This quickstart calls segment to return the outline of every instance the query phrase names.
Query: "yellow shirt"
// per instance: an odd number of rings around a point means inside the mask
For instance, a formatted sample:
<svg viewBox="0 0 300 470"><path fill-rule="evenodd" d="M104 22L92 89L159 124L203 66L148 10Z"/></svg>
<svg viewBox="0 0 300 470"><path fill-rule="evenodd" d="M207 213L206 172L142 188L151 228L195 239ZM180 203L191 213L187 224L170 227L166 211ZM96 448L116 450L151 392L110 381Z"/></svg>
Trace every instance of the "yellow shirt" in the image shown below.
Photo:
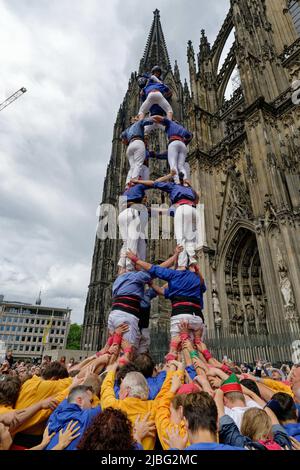
<svg viewBox="0 0 300 470"><path fill-rule="evenodd" d="M278 381L271 379L264 378L261 382L272 390L276 392L282 392L288 394L293 397L294 397L294 395L291 389L291 387L279 381Z"/></svg>
<svg viewBox="0 0 300 470"><path fill-rule="evenodd" d="M16 404L15 409L24 409L38 402L47 398L52 397L56 399L60 402L68 396L69 388L72 382L72 378L68 378L56 380L44 380L39 377L34 375L31 379L27 380L22 386ZM42 409L30 418L27 421L17 428L16 433L23 432L25 429L27 434L39 435L44 433L45 422L53 411L50 409Z"/></svg>
<svg viewBox="0 0 300 470"><path fill-rule="evenodd" d="M168 450L169 448L164 438L168 438L168 432L177 429L181 437L185 436L187 432L185 425L183 421L178 425L171 422L171 418L170 405L175 395L170 389L172 376L166 378L165 385L167 386L163 389L157 404L155 422L159 439L162 446L163 450ZM178 371L175 373L184 379L184 371Z"/></svg>
<svg viewBox="0 0 300 470"><path fill-rule="evenodd" d="M101 405L102 409L110 407L119 409L126 413L134 426L136 418L139 416L143 418L146 414L151 413L149 419L154 421L156 411L157 403L161 394L164 390L165 382L162 388L155 400L142 400L138 398L128 397L123 400L119 400L115 398L114 387L115 375L115 371L109 371L101 387ZM144 450L153 450L155 445L155 437L146 437L142 442ZM166 382L169 375L174 373L167 373Z"/></svg>

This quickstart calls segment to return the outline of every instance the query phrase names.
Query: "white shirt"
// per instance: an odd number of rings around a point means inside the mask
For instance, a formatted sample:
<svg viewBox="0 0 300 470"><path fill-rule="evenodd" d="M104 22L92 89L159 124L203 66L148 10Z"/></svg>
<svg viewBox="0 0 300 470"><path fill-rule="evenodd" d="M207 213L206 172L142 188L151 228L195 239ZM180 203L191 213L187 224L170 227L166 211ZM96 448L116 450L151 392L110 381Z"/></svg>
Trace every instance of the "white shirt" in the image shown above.
<svg viewBox="0 0 300 470"><path fill-rule="evenodd" d="M234 421L239 429L240 430L243 415L247 409L249 409L255 407L261 409L263 408L254 401L250 399L246 399L246 407L237 407L229 408L225 406L224 408L225 414L231 417Z"/></svg>

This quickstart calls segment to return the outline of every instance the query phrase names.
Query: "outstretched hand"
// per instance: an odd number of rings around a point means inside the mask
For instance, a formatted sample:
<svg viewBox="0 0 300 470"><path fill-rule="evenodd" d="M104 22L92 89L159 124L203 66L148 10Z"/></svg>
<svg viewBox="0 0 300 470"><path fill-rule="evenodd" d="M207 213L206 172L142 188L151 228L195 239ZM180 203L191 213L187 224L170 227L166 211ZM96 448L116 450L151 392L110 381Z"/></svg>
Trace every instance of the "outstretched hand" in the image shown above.
<svg viewBox="0 0 300 470"><path fill-rule="evenodd" d="M60 430L59 435L58 443L56 447L56 450L62 450L66 448L73 440L80 436L80 426L76 426L78 425L78 421L72 422L74 421L70 421L68 425L65 430L66 431Z"/></svg>
<svg viewBox="0 0 300 470"><path fill-rule="evenodd" d="M182 450L186 448L188 440L188 436L187 434L183 437L180 436L178 429L174 429L170 430L166 430L168 438L165 438L165 441L168 446L169 449L175 449Z"/></svg>
<svg viewBox="0 0 300 470"><path fill-rule="evenodd" d="M149 421L150 415L152 413L148 412L141 420L141 416L139 415L136 419L134 426L134 437L137 442L141 444L143 439L147 437L155 437L156 431L155 423L151 418Z"/></svg>
<svg viewBox="0 0 300 470"><path fill-rule="evenodd" d="M179 255L183 250L183 246L179 245L177 245L175 249L174 254Z"/></svg>
<svg viewBox="0 0 300 470"><path fill-rule="evenodd" d="M188 333L189 331L189 325L188 321L184 320L182 320L179 325L179 329L181 333Z"/></svg>
<svg viewBox="0 0 300 470"><path fill-rule="evenodd" d="M122 323L122 324L118 326L115 330L115 333L121 335L122 335L128 331L129 329L129 325L125 323Z"/></svg>
<svg viewBox="0 0 300 470"><path fill-rule="evenodd" d="M181 378L177 375L173 375L172 380L172 382L171 386L170 391L175 394L181 386L182 384Z"/></svg>
<svg viewBox="0 0 300 470"><path fill-rule="evenodd" d="M53 398L52 396L41 401L41 405L42 409L51 409L53 411L58 406L59 402L59 401Z"/></svg>
<svg viewBox="0 0 300 470"><path fill-rule="evenodd" d="M136 257L136 256L131 250L127 250L126 255L126 257L130 259L130 260L134 260Z"/></svg>
<svg viewBox="0 0 300 470"><path fill-rule="evenodd" d="M153 117L152 115L152 120L158 123L162 122L163 118L164 120L163 116L155 115Z"/></svg>

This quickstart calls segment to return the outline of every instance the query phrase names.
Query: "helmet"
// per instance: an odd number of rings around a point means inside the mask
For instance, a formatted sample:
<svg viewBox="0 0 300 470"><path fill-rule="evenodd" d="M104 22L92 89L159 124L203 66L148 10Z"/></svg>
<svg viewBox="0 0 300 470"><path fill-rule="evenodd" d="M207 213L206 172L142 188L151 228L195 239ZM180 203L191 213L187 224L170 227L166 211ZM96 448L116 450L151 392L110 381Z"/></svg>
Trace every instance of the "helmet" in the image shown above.
<svg viewBox="0 0 300 470"><path fill-rule="evenodd" d="M161 67L157 65L153 67L151 71L152 75L153 74L156 72L160 74L161 76L162 71Z"/></svg>

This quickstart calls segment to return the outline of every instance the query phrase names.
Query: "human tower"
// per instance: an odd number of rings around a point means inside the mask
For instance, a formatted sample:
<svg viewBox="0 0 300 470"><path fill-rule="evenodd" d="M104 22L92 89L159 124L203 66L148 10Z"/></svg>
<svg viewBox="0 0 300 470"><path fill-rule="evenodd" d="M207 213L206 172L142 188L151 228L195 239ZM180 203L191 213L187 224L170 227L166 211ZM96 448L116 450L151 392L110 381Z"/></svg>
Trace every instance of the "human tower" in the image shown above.
<svg viewBox="0 0 300 470"><path fill-rule="evenodd" d="M123 354L121 359L124 364L133 359L136 353L148 352L150 345L149 320L152 299L158 295L162 295L171 302L171 317L170 326L171 340L167 360L176 359L180 340L179 331L183 321L188 326L189 334L195 343L200 342L204 330L203 305L203 297L206 287L195 258L196 238L196 206L200 198L191 185L189 167L186 161L187 147L194 135L173 119L173 110L168 100L173 94L162 80L162 69L158 66L154 66L151 73L138 77L142 102L138 115L131 119L131 124L121 135L122 142L128 147L126 153L129 163L129 169L122 198L122 205L118 220L120 233L123 242L118 263L118 275L112 287L112 308L108 318L108 344L118 341L122 344ZM172 205L167 214L174 217L174 230L177 243L174 255L160 265L152 265L146 261L146 249L145 234L149 210L146 206L146 191L152 188L168 193ZM164 129L168 139L168 150L159 155L148 149L148 135L158 129ZM170 167L170 173L154 181L149 177L149 158L167 159ZM123 339L114 333L121 324L124 329ZM152 282L156 278L166 281L162 287Z"/></svg>

